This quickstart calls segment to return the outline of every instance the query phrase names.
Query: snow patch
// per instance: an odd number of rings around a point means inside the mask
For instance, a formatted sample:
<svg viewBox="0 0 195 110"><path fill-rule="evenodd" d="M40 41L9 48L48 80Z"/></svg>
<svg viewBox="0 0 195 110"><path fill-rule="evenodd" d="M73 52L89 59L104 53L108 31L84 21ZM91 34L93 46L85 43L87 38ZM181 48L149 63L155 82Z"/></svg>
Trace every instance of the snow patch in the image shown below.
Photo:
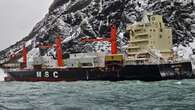
<svg viewBox="0 0 195 110"><path fill-rule="evenodd" d="M62 43L66 43L78 37L78 36L81 31L81 30L82 29L78 28L75 33L74 33L70 36L66 38L62 41Z"/></svg>
<svg viewBox="0 0 195 110"><path fill-rule="evenodd" d="M173 51L177 53L176 54L180 57L181 57L186 60L190 60L192 53L193 55L192 49L195 49L195 41L191 43L190 42L188 47L183 47L185 46L180 45L177 47L173 47Z"/></svg>
<svg viewBox="0 0 195 110"><path fill-rule="evenodd" d="M30 40L26 42L25 45L27 47L31 45L32 41L33 40Z"/></svg>

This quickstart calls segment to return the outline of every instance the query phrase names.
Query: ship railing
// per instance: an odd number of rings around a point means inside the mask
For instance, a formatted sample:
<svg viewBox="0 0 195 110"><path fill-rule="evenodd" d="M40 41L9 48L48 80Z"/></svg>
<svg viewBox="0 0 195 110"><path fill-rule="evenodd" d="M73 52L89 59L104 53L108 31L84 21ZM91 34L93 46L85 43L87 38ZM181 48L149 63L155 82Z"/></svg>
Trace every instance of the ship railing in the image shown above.
<svg viewBox="0 0 195 110"><path fill-rule="evenodd" d="M15 68L11 68L7 69L3 69L3 70L5 73L13 71L19 71L19 69Z"/></svg>
<svg viewBox="0 0 195 110"><path fill-rule="evenodd" d="M187 62L192 62L191 59L183 59L179 60L177 59L173 61L177 63L181 63L184 62L182 63Z"/></svg>
<svg viewBox="0 0 195 110"><path fill-rule="evenodd" d="M123 64L126 65L150 65L155 63L151 63L147 62L149 63L143 62L144 63L131 62L127 61Z"/></svg>
<svg viewBox="0 0 195 110"><path fill-rule="evenodd" d="M123 64L126 65L155 65L166 64L168 63L160 63L148 62L139 63L133 62L129 62L127 61Z"/></svg>
<svg viewBox="0 0 195 110"><path fill-rule="evenodd" d="M157 64L161 64L174 63L172 62L152 62L148 60L150 59L144 58L140 58L138 59L129 59L125 60L124 65L146 65Z"/></svg>

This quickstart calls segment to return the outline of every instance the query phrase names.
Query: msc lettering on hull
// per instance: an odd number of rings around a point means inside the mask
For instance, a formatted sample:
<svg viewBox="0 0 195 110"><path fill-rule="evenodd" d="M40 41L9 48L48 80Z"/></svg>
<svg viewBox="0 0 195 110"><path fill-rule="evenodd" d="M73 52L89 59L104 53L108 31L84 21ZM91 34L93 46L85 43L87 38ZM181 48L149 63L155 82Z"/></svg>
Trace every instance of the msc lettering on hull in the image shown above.
<svg viewBox="0 0 195 110"><path fill-rule="evenodd" d="M58 75L58 73L59 72L55 71L52 73L51 73L48 71L43 72L39 71L37 73L36 71L36 76L39 78L43 77L47 78L51 77L56 78L60 77Z"/></svg>

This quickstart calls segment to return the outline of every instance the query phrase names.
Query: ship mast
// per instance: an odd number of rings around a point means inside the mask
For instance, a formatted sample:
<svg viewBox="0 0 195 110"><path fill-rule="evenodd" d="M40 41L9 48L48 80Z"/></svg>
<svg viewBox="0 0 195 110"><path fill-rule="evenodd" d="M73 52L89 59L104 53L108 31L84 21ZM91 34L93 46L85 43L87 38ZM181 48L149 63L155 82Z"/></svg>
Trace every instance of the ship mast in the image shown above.
<svg viewBox="0 0 195 110"><path fill-rule="evenodd" d="M88 38L81 39L82 42L102 42L107 41L111 43L111 50L112 54L117 54L117 29L116 25L112 25L111 28L110 36L112 37L108 38L100 38L96 39Z"/></svg>
<svg viewBox="0 0 195 110"><path fill-rule="evenodd" d="M59 36L57 37L55 43L56 41L56 49L57 59L57 63L59 67L62 67L63 65L63 61L62 52L62 48L61 44L62 40Z"/></svg>
<svg viewBox="0 0 195 110"><path fill-rule="evenodd" d="M24 43L23 48L23 66L26 67L27 65L27 49Z"/></svg>

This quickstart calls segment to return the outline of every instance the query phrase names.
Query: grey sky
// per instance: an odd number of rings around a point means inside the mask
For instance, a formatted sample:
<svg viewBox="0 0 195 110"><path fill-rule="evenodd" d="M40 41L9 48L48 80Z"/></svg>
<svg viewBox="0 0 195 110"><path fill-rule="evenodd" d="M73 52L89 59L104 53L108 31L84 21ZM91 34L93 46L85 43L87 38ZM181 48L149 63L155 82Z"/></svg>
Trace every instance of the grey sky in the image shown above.
<svg viewBox="0 0 195 110"><path fill-rule="evenodd" d="M42 19L47 12L50 5L53 1L54 0L0 0L0 50L4 49L11 45L20 40L25 36L29 34L35 24Z"/></svg>

